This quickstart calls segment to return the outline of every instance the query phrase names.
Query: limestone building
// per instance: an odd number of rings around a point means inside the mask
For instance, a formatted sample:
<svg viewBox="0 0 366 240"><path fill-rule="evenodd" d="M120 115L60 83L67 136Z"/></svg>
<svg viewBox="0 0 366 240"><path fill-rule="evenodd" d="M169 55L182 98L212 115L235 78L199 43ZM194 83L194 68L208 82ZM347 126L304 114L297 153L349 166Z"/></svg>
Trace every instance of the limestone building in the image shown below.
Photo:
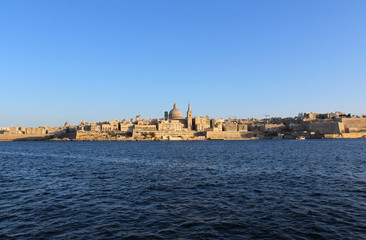
<svg viewBox="0 0 366 240"><path fill-rule="evenodd" d="M169 119L174 120L179 120L183 119L181 111L177 108L177 104L175 103L174 102L173 108L169 113Z"/></svg>
<svg viewBox="0 0 366 240"><path fill-rule="evenodd" d="M192 112L191 107L189 102L188 107L186 118L184 118L181 111L177 108L177 104L175 103L174 102L173 108L169 113L169 120L171 121L165 121L161 127L164 129L177 129L183 130L184 127L187 130L194 130L196 129L195 124L196 126L196 118L192 118ZM165 119L168 120L166 117L166 111L165 114ZM167 126L171 124L175 126ZM178 121L181 124L177 124Z"/></svg>
<svg viewBox="0 0 366 240"><path fill-rule="evenodd" d="M188 130L192 130L192 123L193 125L192 117L192 113L190 103L188 104L187 119L187 126Z"/></svg>

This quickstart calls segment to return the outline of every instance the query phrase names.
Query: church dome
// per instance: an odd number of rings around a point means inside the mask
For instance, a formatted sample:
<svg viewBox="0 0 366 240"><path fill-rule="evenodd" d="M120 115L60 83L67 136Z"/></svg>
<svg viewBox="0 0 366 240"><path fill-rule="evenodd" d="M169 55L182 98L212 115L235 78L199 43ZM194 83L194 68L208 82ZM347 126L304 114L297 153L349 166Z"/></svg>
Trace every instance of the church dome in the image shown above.
<svg viewBox="0 0 366 240"><path fill-rule="evenodd" d="M177 104L174 104L174 106L172 110L171 110L169 114L169 118L173 120L179 119L183 119L181 111L177 108Z"/></svg>

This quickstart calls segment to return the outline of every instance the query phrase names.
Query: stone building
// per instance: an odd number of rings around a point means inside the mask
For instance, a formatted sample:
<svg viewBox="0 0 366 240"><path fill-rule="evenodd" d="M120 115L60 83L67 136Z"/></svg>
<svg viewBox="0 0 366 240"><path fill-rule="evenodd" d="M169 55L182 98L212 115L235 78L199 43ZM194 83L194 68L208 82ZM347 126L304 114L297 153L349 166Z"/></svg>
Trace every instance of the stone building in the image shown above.
<svg viewBox="0 0 366 240"><path fill-rule="evenodd" d="M134 128L134 124L130 123L132 122L126 121L122 121L124 122L119 123L119 131L126 132L132 132Z"/></svg>
<svg viewBox="0 0 366 240"><path fill-rule="evenodd" d="M26 128L25 130L25 134L36 135L41 135L46 134L46 129L42 127L37 127L35 128Z"/></svg>
<svg viewBox="0 0 366 240"><path fill-rule="evenodd" d="M239 123L238 126L238 131L241 132L248 132L248 125L243 123Z"/></svg>
<svg viewBox="0 0 366 240"><path fill-rule="evenodd" d="M213 131L223 131L223 123L221 122L216 122L218 123L214 123L213 126Z"/></svg>
<svg viewBox="0 0 366 240"><path fill-rule="evenodd" d="M193 124L192 113L190 104L190 102L188 106L187 117L187 128L188 130L192 130Z"/></svg>
<svg viewBox="0 0 366 240"><path fill-rule="evenodd" d="M156 131L157 129L156 125L134 125L134 130L139 131Z"/></svg>
<svg viewBox="0 0 366 240"><path fill-rule="evenodd" d="M237 123L232 121L227 121L229 122L225 122L223 125L223 131L237 131L238 129L238 125Z"/></svg>
<svg viewBox="0 0 366 240"><path fill-rule="evenodd" d="M183 130L184 126L185 125L180 122L182 121L176 120L161 120L158 122L157 129L160 131L179 131Z"/></svg>
<svg viewBox="0 0 366 240"><path fill-rule="evenodd" d="M263 125L262 124L262 129L260 129L264 132L267 132L276 133L280 132L286 128L286 126L285 125L281 123L282 124L275 124L267 123Z"/></svg>
<svg viewBox="0 0 366 240"><path fill-rule="evenodd" d="M183 119L181 111L177 108L177 104L175 103L174 102L173 108L169 113L169 119L174 120L179 120Z"/></svg>
<svg viewBox="0 0 366 240"><path fill-rule="evenodd" d="M174 102L173 108L169 113L169 118L167 119L166 116L166 111L165 114L165 120L173 120L179 121L183 126L183 128L185 128L188 130L194 130L194 119L196 119L192 117L192 112L190 104L188 104L188 107L187 114L186 118L183 118L181 111L177 108L177 104L175 103ZM175 125L172 128L176 128L177 129L182 128L175 122L159 122L159 124L163 124L160 126L163 128L170 128L172 127L168 127L169 124L171 124ZM164 124L168 124L166 127L163 127Z"/></svg>
<svg viewBox="0 0 366 240"><path fill-rule="evenodd" d="M193 119L193 129L197 131L204 131L210 128L211 126L211 120L207 117L196 117L194 118Z"/></svg>
<svg viewBox="0 0 366 240"><path fill-rule="evenodd" d="M100 132L101 130L101 125L100 125L97 123L94 122L90 124L90 131L95 132Z"/></svg>
<svg viewBox="0 0 366 240"><path fill-rule="evenodd" d="M118 130L118 125L116 126L117 125L113 125L109 123L102 123L101 126L101 131L106 132L108 132Z"/></svg>

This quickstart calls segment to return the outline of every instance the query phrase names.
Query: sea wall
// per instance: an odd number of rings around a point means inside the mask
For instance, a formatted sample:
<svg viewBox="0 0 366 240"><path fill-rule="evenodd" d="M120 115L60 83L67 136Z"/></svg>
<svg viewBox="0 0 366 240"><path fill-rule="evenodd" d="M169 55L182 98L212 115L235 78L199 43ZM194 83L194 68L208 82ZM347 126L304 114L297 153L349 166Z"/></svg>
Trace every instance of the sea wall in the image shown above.
<svg viewBox="0 0 366 240"><path fill-rule="evenodd" d="M350 133L334 134L324 134L324 138L327 139L334 139L345 138L349 139L362 138L366 138L366 132L360 133Z"/></svg>
<svg viewBox="0 0 366 240"><path fill-rule="evenodd" d="M197 136L198 132L192 131L171 131L167 130L163 131L149 131L150 137L152 133L154 137L160 140L191 140L198 137ZM138 132L134 131L134 137L139 137L144 135L146 133L142 132Z"/></svg>
<svg viewBox="0 0 366 240"><path fill-rule="evenodd" d="M34 134L0 134L0 141L17 141L26 140L33 141L42 140L46 140L50 139L52 135L44 134L38 134L40 135Z"/></svg>
<svg viewBox="0 0 366 240"><path fill-rule="evenodd" d="M239 139L243 139L242 134L241 132L231 131L224 131L220 132L214 131L207 131L206 134L206 138L208 139L212 139L212 140L216 139L231 140Z"/></svg>
<svg viewBox="0 0 366 240"><path fill-rule="evenodd" d="M342 136L344 138L366 138L366 132L362 132L364 133L343 133Z"/></svg>
<svg viewBox="0 0 366 240"><path fill-rule="evenodd" d="M81 131L77 131L74 139L76 140L87 141L110 140L111 136L109 133L105 132L99 132ZM72 136L71 139L73 139Z"/></svg>

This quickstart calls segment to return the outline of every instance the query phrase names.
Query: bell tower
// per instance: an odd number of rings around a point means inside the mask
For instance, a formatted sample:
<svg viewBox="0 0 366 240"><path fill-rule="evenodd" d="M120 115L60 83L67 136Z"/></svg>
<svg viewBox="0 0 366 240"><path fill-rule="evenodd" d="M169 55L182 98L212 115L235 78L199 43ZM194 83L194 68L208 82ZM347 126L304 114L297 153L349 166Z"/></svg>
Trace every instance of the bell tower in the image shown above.
<svg viewBox="0 0 366 240"><path fill-rule="evenodd" d="M190 130L192 130L192 113L190 103L188 104L187 119L187 128Z"/></svg>

